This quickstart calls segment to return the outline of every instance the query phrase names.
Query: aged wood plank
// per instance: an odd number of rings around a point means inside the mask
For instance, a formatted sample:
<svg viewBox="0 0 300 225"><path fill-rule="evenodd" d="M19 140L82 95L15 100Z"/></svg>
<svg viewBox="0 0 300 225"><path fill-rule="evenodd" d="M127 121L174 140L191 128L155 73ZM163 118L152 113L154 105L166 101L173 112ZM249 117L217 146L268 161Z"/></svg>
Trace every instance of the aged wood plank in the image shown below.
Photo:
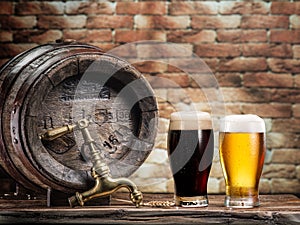
<svg viewBox="0 0 300 225"><path fill-rule="evenodd" d="M171 224L270 224L300 224L300 199L293 195L261 195L261 206L253 209L230 209L223 206L224 195L209 195L210 203L208 207L200 208L183 208L174 206L165 208L148 207L144 206L137 208L128 201L128 193L117 193L112 196L111 204L108 206L89 206L72 208L66 207L36 207L33 201L31 208L27 203L27 207L22 204L16 204L14 208L12 205L0 208L0 224L25 222L30 223L70 223L74 224L78 223L93 224ZM172 201L172 194L144 194L144 201L147 202L154 200L165 200ZM0 200L2 206L4 200ZM117 200L122 198L124 201Z"/></svg>

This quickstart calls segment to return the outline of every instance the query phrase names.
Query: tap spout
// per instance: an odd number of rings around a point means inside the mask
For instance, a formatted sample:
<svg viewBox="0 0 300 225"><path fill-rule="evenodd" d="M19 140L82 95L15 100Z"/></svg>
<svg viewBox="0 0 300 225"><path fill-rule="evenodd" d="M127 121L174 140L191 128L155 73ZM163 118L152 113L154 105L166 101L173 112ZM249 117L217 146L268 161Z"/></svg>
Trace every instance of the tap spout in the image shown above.
<svg viewBox="0 0 300 225"><path fill-rule="evenodd" d="M71 207L78 205L83 206L85 202L91 199L110 195L119 189L123 187L127 188L130 192L130 200L134 203L136 207L139 207L143 199L142 194L137 188L137 186L130 180L126 178L118 178L114 179L111 177L109 168L106 164L101 155L95 148L95 142L92 137L88 129L90 121L86 119L82 119L77 122L75 127L80 129L86 145L90 148L90 156L93 166L91 170L91 176L95 179L95 183L94 187L89 190L82 193L76 192L75 196L73 196L68 199ZM62 133L63 133L69 130L65 127ZM57 136L56 133L52 136Z"/></svg>
<svg viewBox="0 0 300 225"><path fill-rule="evenodd" d="M74 207L79 205L83 207L84 203L94 198L97 198L111 195L119 189L124 187L128 189L130 193L130 197L131 201L135 204L136 207L139 207L142 201L143 197L141 191L139 191L136 185L130 180L126 178L116 178L114 179L109 176L109 173L105 174L101 176L92 168L92 175L95 180L95 184L93 188L89 190L82 193L76 192L76 194L68 199L71 207Z"/></svg>

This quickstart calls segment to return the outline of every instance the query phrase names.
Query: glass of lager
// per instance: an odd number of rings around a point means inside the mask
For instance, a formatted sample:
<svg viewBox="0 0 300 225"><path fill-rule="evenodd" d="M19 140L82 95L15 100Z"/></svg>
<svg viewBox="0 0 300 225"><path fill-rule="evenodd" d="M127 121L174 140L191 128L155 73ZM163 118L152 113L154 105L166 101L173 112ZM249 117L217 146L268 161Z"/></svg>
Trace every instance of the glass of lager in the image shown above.
<svg viewBox="0 0 300 225"><path fill-rule="evenodd" d="M242 115L229 115L222 118L220 122L219 147L220 160L225 180L226 188L225 205L226 207L247 208L251 208L259 205L259 182L263 167L266 148L265 125L264 120L256 115L248 114Z"/></svg>
<svg viewBox="0 0 300 225"><path fill-rule="evenodd" d="M170 123L168 137L168 151L171 168L173 175L175 192L174 196L176 205L184 207L199 207L208 206L207 185L213 157L214 147L214 137L211 118L210 114L206 112L192 112L182 111L172 113L170 119Z"/></svg>

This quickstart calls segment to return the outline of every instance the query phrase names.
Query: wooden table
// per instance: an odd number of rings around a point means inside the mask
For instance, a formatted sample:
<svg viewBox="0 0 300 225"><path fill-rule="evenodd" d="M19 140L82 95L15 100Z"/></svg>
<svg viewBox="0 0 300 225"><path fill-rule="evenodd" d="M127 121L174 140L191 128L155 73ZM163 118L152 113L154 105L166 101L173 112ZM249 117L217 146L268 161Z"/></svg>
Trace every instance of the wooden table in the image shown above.
<svg viewBox="0 0 300 225"><path fill-rule="evenodd" d="M15 223L47 223L92 224L188 224L285 224L300 224L300 199L296 196L287 194L283 195L261 195L261 206L250 209L232 209L223 207L224 195L209 195L209 206L201 208L185 208L173 206L169 207L155 207L143 206L136 208L129 200L128 193L120 192L122 193L115 193L111 198L109 206L88 206L71 208L67 206L51 207L47 207L43 200L0 200L0 224ZM154 200L167 200L172 201L174 195L170 194L144 194L144 203Z"/></svg>

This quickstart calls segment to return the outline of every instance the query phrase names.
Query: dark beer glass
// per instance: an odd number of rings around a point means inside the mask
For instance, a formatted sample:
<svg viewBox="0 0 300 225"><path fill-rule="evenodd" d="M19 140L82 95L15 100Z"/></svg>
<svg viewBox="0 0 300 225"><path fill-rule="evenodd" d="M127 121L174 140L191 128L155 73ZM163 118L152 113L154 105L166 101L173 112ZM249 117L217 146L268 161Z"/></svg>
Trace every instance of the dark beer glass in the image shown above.
<svg viewBox="0 0 300 225"><path fill-rule="evenodd" d="M190 112L185 111L181 112L176 112L171 114L169 131L168 136L168 151L171 169L173 174L175 192L174 196L176 205L184 207L202 207L208 205L207 189L207 185L213 157L214 147L214 135L212 127L212 123L210 114L206 112Z"/></svg>

